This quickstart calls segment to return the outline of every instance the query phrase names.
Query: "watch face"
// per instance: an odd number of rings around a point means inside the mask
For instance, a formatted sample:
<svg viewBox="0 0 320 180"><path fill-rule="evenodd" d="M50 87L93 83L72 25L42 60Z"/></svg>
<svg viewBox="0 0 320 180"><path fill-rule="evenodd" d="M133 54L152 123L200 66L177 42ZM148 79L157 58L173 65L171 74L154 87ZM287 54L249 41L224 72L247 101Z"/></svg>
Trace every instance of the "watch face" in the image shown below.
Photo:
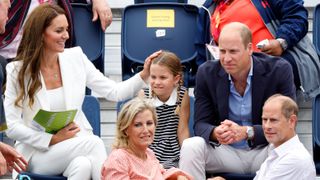
<svg viewBox="0 0 320 180"><path fill-rule="evenodd" d="M249 139L253 138L254 134L253 129L252 127L248 127L247 131L247 135Z"/></svg>

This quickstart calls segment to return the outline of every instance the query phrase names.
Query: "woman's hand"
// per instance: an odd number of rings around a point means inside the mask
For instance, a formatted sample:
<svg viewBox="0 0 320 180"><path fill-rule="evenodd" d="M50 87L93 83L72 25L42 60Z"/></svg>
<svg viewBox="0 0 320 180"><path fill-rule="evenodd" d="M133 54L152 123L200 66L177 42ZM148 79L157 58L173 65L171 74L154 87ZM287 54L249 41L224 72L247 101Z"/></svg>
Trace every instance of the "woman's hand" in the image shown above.
<svg viewBox="0 0 320 180"><path fill-rule="evenodd" d="M155 52L148 57L146 59L144 63L144 67L142 71L140 73L141 78L145 81L147 81L148 77L149 79L150 71L150 67L153 59L157 57L162 51L160 50L156 52Z"/></svg>
<svg viewBox="0 0 320 180"><path fill-rule="evenodd" d="M101 169L101 180L104 180L107 174L105 163L104 163Z"/></svg>
<svg viewBox="0 0 320 180"><path fill-rule="evenodd" d="M80 130L80 129L77 124L76 124L73 122L69 124L62 129L57 132L57 133L53 135L51 141L50 140L50 145L53 145L63 141L71 138L75 136Z"/></svg>

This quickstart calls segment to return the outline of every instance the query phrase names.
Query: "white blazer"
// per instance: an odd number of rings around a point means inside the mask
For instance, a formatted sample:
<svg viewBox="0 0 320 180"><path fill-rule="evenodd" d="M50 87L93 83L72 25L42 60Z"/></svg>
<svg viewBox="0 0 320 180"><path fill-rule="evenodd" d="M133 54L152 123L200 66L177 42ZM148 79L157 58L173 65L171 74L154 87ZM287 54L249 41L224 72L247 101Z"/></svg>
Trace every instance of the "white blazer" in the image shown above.
<svg viewBox="0 0 320 180"><path fill-rule="evenodd" d="M64 52L59 54L59 60L65 99L66 107L67 110L74 109L79 109L74 121L80 126L81 131L77 134L78 136L92 134L92 128L82 111L82 105L85 94L85 87L87 87L109 100L114 101L124 100L135 96L138 91L147 85L138 74L126 81L117 83L107 78L98 70L93 65L79 47L67 49ZM6 68L7 72L7 81L4 104L8 127L6 132L8 136L16 141L16 148L28 161L35 150L45 151L49 149L49 145L52 135L52 134L37 130L31 123L32 119L39 110L39 109L50 110L50 105L46 93L44 79L40 72L42 87L35 93L35 101L31 109L28 105L29 99L23 101L22 107L15 106L14 103L18 95L19 86L17 80L18 72L22 65L22 61L16 61L8 64ZM25 87L27 84L29 77L25 77Z"/></svg>

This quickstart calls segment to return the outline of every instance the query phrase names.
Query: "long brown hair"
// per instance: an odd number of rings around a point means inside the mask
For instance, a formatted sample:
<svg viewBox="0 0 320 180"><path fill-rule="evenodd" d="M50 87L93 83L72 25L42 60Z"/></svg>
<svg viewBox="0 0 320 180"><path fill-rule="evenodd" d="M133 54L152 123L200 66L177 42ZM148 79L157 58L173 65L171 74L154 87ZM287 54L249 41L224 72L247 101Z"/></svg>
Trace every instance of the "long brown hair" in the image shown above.
<svg viewBox="0 0 320 180"><path fill-rule="evenodd" d="M57 5L53 5L45 3L39 6L33 10L26 22L23 29L23 33L21 42L18 48L16 60L18 61L22 61L22 66L19 71L17 80L20 86L20 91L16 100L15 101L15 106L21 106L20 102L28 97L29 97L29 106L31 107L34 103L34 96L37 90L41 88L40 69L41 59L43 55L44 47L43 40L42 36L46 29L51 23L53 19L60 15L65 15L64 10ZM26 77L30 77L28 81L26 87L24 81Z"/></svg>

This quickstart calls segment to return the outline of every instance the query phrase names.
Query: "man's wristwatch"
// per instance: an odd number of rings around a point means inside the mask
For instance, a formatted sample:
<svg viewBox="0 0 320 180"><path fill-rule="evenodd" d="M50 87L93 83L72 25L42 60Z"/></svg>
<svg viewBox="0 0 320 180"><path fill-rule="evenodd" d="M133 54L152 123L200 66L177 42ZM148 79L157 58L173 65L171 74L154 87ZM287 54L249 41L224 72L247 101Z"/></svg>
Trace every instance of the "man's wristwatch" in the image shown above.
<svg viewBox="0 0 320 180"><path fill-rule="evenodd" d="M247 139L249 140L253 139L254 135L254 130L252 126L247 126L247 130L246 131L247 135Z"/></svg>
<svg viewBox="0 0 320 180"><path fill-rule="evenodd" d="M279 42L284 52L288 47L288 45L285 39L279 38L275 39Z"/></svg>

